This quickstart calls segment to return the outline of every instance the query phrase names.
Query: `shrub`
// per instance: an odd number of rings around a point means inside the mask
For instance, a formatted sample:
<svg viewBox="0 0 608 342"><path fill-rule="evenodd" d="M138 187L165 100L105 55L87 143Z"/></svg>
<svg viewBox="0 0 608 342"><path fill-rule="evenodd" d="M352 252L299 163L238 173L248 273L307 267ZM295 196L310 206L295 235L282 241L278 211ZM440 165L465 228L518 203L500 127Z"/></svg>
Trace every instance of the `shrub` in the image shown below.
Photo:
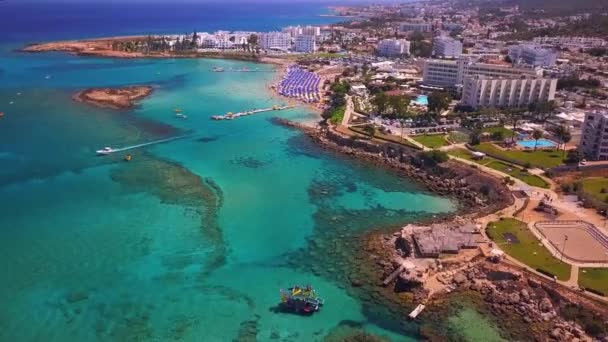
<svg viewBox="0 0 608 342"><path fill-rule="evenodd" d="M422 162L428 165L432 166L446 162L449 158L447 153L442 151L437 150L434 150L430 151L420 152L418 155Z"/></svg>
<svg viewBox="0 0 608 342"><path fill-rule="evenodd" d="M537 268L536 270L540 273L541 273L552 278L555 278L555 275L552 273L548 271L541 268Z"/></svg>
<svg viewBox="0 0 608 342"><path fill-rule="evenodd" d="M526 162L524 165L524 168L527 169L531 168L532 166L530 162Z"/></svg>
<svg viewBox="0 0 608 342"><path fill-rule="evenodd" d="M600 322L594 321L590 321L592 322L587 322L584 327L585 332L591 336L593 336L597 337L603 335L605 331L605 329Z"/></svg>
<svg viewBox="0 0 608 342"><path fill-rule="evenodd" d="M572 184L568 183L566 183L561 185L561 188L564 193L570 193L572 190Z"/></svg>

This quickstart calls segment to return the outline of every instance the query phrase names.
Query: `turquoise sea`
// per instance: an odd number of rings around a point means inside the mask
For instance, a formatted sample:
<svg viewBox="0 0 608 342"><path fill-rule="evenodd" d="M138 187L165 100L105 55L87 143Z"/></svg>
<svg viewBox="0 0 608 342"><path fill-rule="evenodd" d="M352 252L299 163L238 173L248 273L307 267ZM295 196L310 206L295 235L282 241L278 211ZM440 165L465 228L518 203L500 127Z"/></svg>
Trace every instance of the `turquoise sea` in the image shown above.
<svg viewBox="0 0 608 342"><path fill-rule="evenodd" d="M355 327L398 341L416 340L415 326L382 310L374 301L365 300L352 289L346 273L358 269L352 258L359 237L372 229L380 229L454 211L457 203L428 193L415 183L382 170L321 150L299 132L273 124L270 119L277 115L294 120L315 121L318 115L302 107L278 113L264 113L228 122L211 121L211 115L283 103L269 93L268 86L276 76L274 66L232 61L206 60L120 60L76 57L59 54L24 54L13 51L28 40L0 43L0 111L5 112L0 124L0 341L319 341L341 327ZM131 111L112 111L74 102L70 96L82 88L131 85L153 84L155 93ZM308 318L278 311L279 290L298 283L313 285L328 304L318 313ZM94 151L105 146L121 147L178 135L188 135L183 139L130 151L133 161L123 162L124 153L97 158ZM264 70L256 73L213 73L214 66ZM173 115L178 106L189 118L182 121Z"/></svg>

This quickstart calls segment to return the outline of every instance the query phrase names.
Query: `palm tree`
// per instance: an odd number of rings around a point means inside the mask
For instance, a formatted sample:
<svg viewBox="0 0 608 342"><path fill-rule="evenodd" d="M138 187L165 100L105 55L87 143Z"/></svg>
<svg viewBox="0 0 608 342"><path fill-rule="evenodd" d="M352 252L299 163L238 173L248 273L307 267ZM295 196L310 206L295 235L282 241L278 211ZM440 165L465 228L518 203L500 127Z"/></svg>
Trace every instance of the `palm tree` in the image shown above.
<svg viewBox="0 0 608 342"><path fill-rule="evenodd" d="M569 130L566 126L562 125L561 125L556 128L555 134L563 146L563 153L565 153L565 149L566 145L571 139L572 138L571 134ZM559 150L559 145L558 148Z"/></svg>
<svg viewBox="0 0 608 342"><path fill-rule="evenodd" d="M405 124L408 118L414 115L409 109L409 105L411 100L411 98L407 96L396 96L391 98L391 106L396 117L400 125L401 131L401 140L403 140L404 130Z"/></svg>
<svg viewBox="0 0 608 342"><path fill-rule="evenodd" d="M538 140L542 138L543 136L543 131L539 129L535 129L532 134L532 136L535 140L535 145L534 149L536 152L537 148Z"/></svg>
<svg viewBox="0 0 608 342"><path fill-rule="evenodd" d="M516 133L515 131L519 122L522 118L519 112L520 111L518 111L513 110L508 113L509 117L509 119L511 122L513 127L513 131L511 139L512 144L516 143L515 142L515 137Z"/></svg>

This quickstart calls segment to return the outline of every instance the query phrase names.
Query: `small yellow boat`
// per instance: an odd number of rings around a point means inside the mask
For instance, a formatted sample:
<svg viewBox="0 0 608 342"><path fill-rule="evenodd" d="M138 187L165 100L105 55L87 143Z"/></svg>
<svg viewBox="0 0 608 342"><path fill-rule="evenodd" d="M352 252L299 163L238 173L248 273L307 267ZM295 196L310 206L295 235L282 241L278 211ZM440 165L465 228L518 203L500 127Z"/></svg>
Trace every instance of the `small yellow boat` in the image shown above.
<svg viewBox="0 0 608 342"><path fill-rule="evenodd" d="M129 161L131 161L132 157L131 155L126 155L124 158L124 160L128 162Z"/></svg>
<svg viewBox="0 0 608 342"><path fill-rule="evenodd" d="M177 113L181 113L183 111L179 108L176 108L174 111Z"/></svg>

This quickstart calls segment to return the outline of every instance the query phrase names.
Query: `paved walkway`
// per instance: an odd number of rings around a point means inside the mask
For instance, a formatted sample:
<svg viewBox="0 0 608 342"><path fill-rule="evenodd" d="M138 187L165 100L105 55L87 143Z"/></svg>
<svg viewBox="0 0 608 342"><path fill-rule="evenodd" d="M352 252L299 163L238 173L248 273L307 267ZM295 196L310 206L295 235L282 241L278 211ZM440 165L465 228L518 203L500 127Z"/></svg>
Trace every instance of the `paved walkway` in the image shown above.
<svg viewBox="0 0 608 342"><path fill-rule="evenodd" d="M341 125L344 126L348 127L353 109L352 97L348 95L346 95L346 106L345 111Z"/></svg>

